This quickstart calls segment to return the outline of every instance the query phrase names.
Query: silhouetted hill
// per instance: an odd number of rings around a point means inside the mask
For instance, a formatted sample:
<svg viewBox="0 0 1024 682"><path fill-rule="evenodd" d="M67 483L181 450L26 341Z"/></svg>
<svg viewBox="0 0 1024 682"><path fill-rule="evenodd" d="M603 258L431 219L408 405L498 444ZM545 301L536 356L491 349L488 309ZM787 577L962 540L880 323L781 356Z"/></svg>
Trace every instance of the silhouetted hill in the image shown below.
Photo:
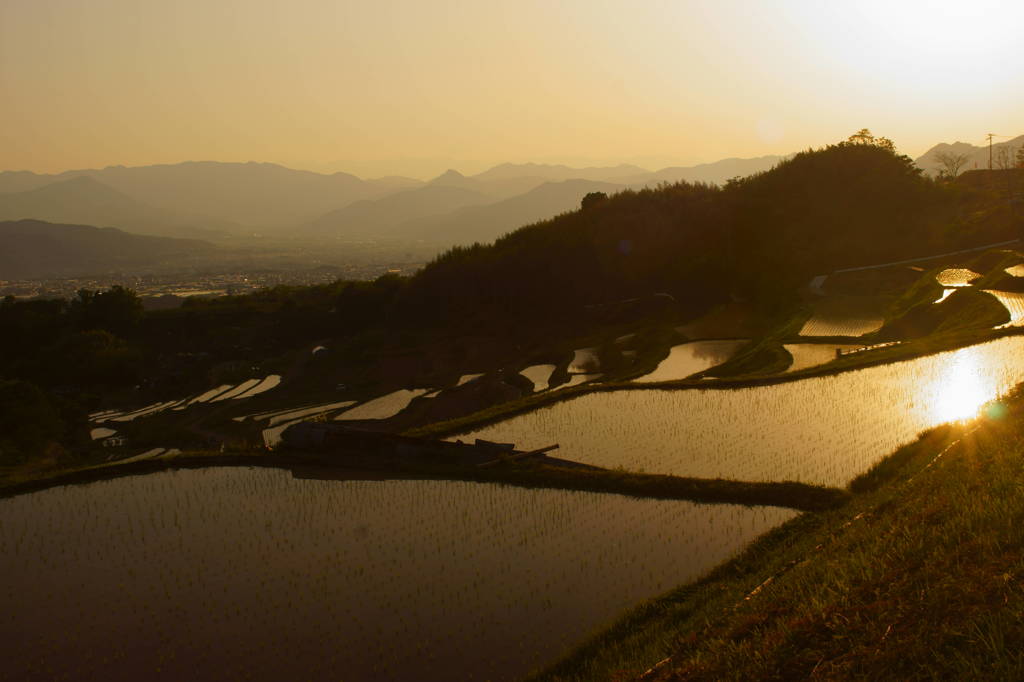
<svg viewBox="0 0 1024 682"><path fill-rule="evenodd" d="M343 238L363 238L392 237L401 224L411 220L450 212L458 208L488 202L488 197L472 190L441 184L431 184L422 188L396 193L380 199L359 201L340 209L328 213L301 227L305 231Z"/></svg>
<svg viewBox="0 0 1024 682"><path fill-rule="evenodd" d="M224 228L232 226L208 219L195 218L191 220L173 212L157 208L136 200L88 176L80 176L66 179L23 192L11 194L0 194L0 220L36 219L56 223L91 224L107 227L116 227L140 234L154 234L166 236L215 236L216 230L200 229L199 225Z"/></svg>
<svg viewBox="0 0 1024 682"><path fill-rule="evenodd" d="M95 274L123 268L144 266L209 252L215 248L209 243L197 240L168 238L130 234L114 228L99 228L81 225L54 224L37 220L0 221L0 279L31 278Z"/></svg>
<svg viewBox="0 0 1024 682"><path fill-rule="evenodd" d="M1021 226L1000 201L923 178L910 159L875 144L844 143L799 154L772 169L721 187L683 183L655 189L623 191L587 208L519 229L487 246L457 247L435 260L392 294L398 310L390 317L450 325L523 317L559 319L590 306L668 292L681 308L694 310L737 296L768 308L793 298L813 275L860 264L895 260L925 253L947 251L1016 237ZM978 210L990 204L1005 207L992 211Z"/></svg>
<svg viewBox="0 0 1024 682"><path fill-rule="evenodd" d="M626 188L622 185L584 180L568 180L560 182L547 182L521 195L490 204L464 207L449 214L411 221L398 227L401 236L454 245L459 244L486 243L521 226L554 217L559 214L579 208L582 197L591 192L603 192L610 194Z"/></svg>
<svg viewBox="0 0 1024 682"><path fill-rule="evenodd" d="M931 175L937 175L944 165L938 159L939 154L963 154L967 156L967 162L962 166L962 171L978 169L988 169L989 161L989 149L987 145L980 146L958 141L952 144L944 143L937 144L915 160L915 165ZM992 145L993 157L993 168L999 168L998 156L1001 149L1007 149L1010 153L1011 163L1015 160L1015 151L1024 146L1024 134L1011 140L998 143Z"/></svg>

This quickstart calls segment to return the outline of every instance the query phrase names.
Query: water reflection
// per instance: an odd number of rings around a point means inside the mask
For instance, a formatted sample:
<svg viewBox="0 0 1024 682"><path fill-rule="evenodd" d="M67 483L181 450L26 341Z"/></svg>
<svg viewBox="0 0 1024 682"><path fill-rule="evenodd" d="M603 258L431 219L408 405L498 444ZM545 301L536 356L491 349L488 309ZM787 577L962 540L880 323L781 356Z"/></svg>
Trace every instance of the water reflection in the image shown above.
<svg viewBox="0 0 1024 682"><path fill-rule="evenodd" d="M792 480L841 486L923 430L944 422L973 416L981 404L1002 394L1024 380L1024 337L1008 337L984 344L909 361L772 386L732 390L639 390L592 394L528 413L476 431L469 436L514 443L522 449L560 443L559 456L597 465L680 475L758 480Z"/></svg>
<svg viewBox="0 0 1024 682"><path fill-rule="evenodd" d="M651 372L634 380L642 383L683 379L721 364L730 359L740 347L748 342L745 340L715 340L689 342L672 347L668 356Z"/></svg>
<svg viewBox="0 0 1024 682"><path fill-rule="evenodd" d="M793 360L786 372L792 372L824 364L837 358L837 351L845 352L862 348L861 344L822 344L798 343L796 344L784 344L785 350L790 353Z"/></svg>

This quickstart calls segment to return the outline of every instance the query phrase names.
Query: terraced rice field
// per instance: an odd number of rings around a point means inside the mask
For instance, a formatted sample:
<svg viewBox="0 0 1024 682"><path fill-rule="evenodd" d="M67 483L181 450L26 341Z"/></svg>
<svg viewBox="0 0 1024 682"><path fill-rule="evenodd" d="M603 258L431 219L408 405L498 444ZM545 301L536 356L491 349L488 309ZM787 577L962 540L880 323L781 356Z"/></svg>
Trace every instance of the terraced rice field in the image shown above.
<svg viewBox="0 0 1024 682"><path fill-rule="evenodd" d="M994 290L983 290L987 293L990 294L999 300L1006 308L1010 315L1011 320L998 328L1024 326L1024 293L1000 291Z"/></svg>
<svg viewBox="0 0 1024 682"><path fill-rule="evenodd" d="M538 392L549 389L551 375L557 367L551 364L542 364L528 367L521 371L520 373L534 384L534 390Z"/></svg>
<svg viewBox="0 0 1024 682"><path fill-rule="evenodd" d="M574 350L574 357L567 370L571 373L593 373L600 369L600 362L597 353L597 348L585 348Z"/></svg>
<svg viewBox="0 0 1024 682"><path fill-rule="evenodd" d="M512 680L550 662L635 603L702 574L759 535L796 514L790 510L633 499L629 497L439 481L326 481L294 479L285 471L230 468L170 472L50 490L0 501L0 553L4 567L0 590L0 632L4 632L4 675L10 679L231 680Z"/></svg>
<svg viewBox="0 0 1024 682"><path fill-rule="evenodd" d="M282 377L279 375L269 375L260 381L250 389L237 396L239 398L249 398L263 393L277 387L281 383Z"/></svg>
<svg viewBox="0 0 1024 682"><path fill-rule="evenodd" d="M333 419L338 420L386 419L394 416L406 408L414 398L429 393L431 389L401 389L366 402L342 413Z"/></svg>
<svg viewBox="0 0 1024 682"><path fill-rule="evenodd" d="M662 360L655 370L634 380L642 383L683 379L723 363L733 356L748 341L740 340L695 341L674 346L670 350L669 356Z"/></svg>
<svg viewBox="0 0 1024 682"><path fill-rule="evenodd" d="M132 421L137 418L151 416L167 410L182 411L193 405L235 399L246 399L273 389L281 383L280 375L270 375L261 379L250 379L237 385L225 384L206 391L195 397L157 403L134 411L114 410L106 410L89 415L91 422L99 424L111 421L124 422Z"/></svg>
<svg viewBox="0 0 1024 682"><path fill-rule="evenodd" d="M999 396L1024 379L1024 337L1008 337L987 343L918 359L773 386L727 390L632 390L590 394L542 408L457 437L515 443L522 450L560 443L559 457L597 465L657 473L763 481L791 480L841 486L923 430L940 423L973 416L982 403Z"/></svg>
<svg viewBox="0 0 1024 682"><path fill-rule="evenodd" d="M570 376L569 381L559 387L562 388L570 387L597 380L604 375L600 373L592 373L588 374L575 374Z"/></svg>
<svg viewBox="0 0 1024 682"><path fill-rule="evenodd" d="M835 359L837 349L846 352L863 347L859 344L821 344L801 343L799 344L784 344L784 349L792 355L793 360L786 372L791 372L821 365L830 362Z"/></svg>
<svg viewBox="0 0 1024 682"><path fill-rule="evenodd" d="M210 402L216 402L236 398L240 398L247 392L260 384L260 379L250 379L211 399Z"/></svg>
<svg viewBox="0 0 1024 682"><path fill-rule="evenodd" d="M824 337L829 336L856 337L876 331L881 328L884 321L882 315L864 316L851 316L822 314L812 316L800 330L799 335L807 337Z"/></svg>
<svg viewBox="0 0 1024 682"><path fill-rule="evenodd" d="M982 277L981 274L965 268L950 268L942 271L936 275L936 281L941 285L945 287L958 287L969 286L971 282Z"/></svg>

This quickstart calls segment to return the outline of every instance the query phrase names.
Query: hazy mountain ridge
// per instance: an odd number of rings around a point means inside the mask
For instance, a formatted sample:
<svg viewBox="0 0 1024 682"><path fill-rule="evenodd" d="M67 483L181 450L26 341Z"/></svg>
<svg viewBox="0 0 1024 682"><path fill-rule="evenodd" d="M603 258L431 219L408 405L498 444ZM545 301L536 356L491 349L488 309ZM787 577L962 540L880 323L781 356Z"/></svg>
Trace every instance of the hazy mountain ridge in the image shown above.
<svg viewBox="0 0 1024 682"><path fill-rule="evenodd" d="M576 179L557 182L546 182L523 194L497 202L478 206L463 207L446 215L430 217L408 222L399 227L405 237L455 244L487 243L520 227L541 221L578 208L583 197L590 192L603 192L610 194L626 189L625 185Z"/></svg>
<svg viewBox="0 0 1024 682"><path fill-rule="evenodd" d="M734 177L742 177L769 170L782 161L792 158L794 154L784 156L772 155L753 158L729 158L688 167L669 167L653 172L642 173L624 178L622 181L631 184L641 183L651 185L663 182L673 183L682 181L721 184Z"/></svg>
<svg viewBox="0 0 1024 682"><path fill-rule="evenodd" d="M607 181L641 175L651 172L643 168L629 164L622 164L611 167L596 167L574 168L559 164L554 165L550 164L524 163L520 164L502 163L473 177L479 180L492 180L507 179L519 177L537 177L549 182L554 182L575 179L598 181Z"/></svg>
<svg viewBox="0 0 1024 682"><path fill-rule="evenodd" d="M149 205L102 183L91 176L83 175L68 178L17 193L0 194L0 220L35 219L52 223L83 224L118 228L138 234L170 236L208 237L215 236L217 230L238 229L237 225L209 218L185 216L171 211ZM209 229L201 229L198 225L204 225Z"/></svg>
<svg viewBox="0 0 1024 682"><path fill-rule="evenodd" d="M23 172L0 172L0 193L9 187L22 188L35 184L39 187L75 177L88 176L139 201L161 208L187 214L208 216L217 221L236 223L259 229L290 226L313 218L325 212L356 200L381 196L396 190L394 180L363 180L347 173L327 175L291 169L268 163L228 163L204 161L136 167L113 166L102 169L75 170L55 175L27 175Z"/></svg>
<svg viewBox="0 0 1024 682"><path fill-rule="evenodd" d="M53 276L68 276L93 274L120 268L147 265L211 251L217 248L205 241L130 234L115 228L102 228L72 224L55 224L37 220L0 221L0 236L5 246L0 252L0 279L11 279Z"/></svg>
<svg viewBox="0 0 1024 682"><path fill-rule="evenodd" d="M328 213L300 227L303 231L337 237L356 238L390 237L397 226L408 221L433 215L442 214L470 205L486 203L490 200L481 193L461 187L442 184L432 185L405 191L374 200L362 200Z"/></svg>
<svg viewBox="0 0 1024 682"><path fill-rule="evenodd" d="M987 169L989 165L989 145L975 145L958 141L953 143L940 143L932 147L914 161L915 165L931 175L936 175L944 167L937 157L941 154L963 154L967 156L967 161L961 170ZM1009 149L1011 164L1015 162L1015 151L1024 146L1024 134L1012 139L992 145L993 168L999 168L998 156L1001 149Z"/></svg>
<svg viewBox="0 0 1024 682"><path fill-rule="evenodd" d="M140 233L208 237L202 230L278 233L293 228L323 235L336 229L346 236L374 237L406 223L414 233L412 223L435 224L468 240L489 239L514 227L504 213L521 216L522 222L534 222L570 208L587 192L606 189L582 189L579 197L545 195L531 193L542 185L573 180L639 186L682 180L721 183L731 177L765 171L784 157L762 157L755 159L730 159L689 167L674 167L651 172L634 165L576 168L563 165L528 163L504 163L471 177L452 169L426 182L395 176L365 180L347 173L326 174L292 169L272 163L229 163L205 161L135 167L112 166L101 169L79 169L51 175L20 171L0 172L0 219L34 218L53 222L106 225ZM441 222L437 217L473 206L502 202L517 197L523 200L477 214L480 221L495 219L494 225L480 223L481 237L472 236L460 215ZM91 178L96 184L62 184L78 178ZM442 239L418 231L423 239ZM537 212L547 207L554 212L546 215Z"/></svg>

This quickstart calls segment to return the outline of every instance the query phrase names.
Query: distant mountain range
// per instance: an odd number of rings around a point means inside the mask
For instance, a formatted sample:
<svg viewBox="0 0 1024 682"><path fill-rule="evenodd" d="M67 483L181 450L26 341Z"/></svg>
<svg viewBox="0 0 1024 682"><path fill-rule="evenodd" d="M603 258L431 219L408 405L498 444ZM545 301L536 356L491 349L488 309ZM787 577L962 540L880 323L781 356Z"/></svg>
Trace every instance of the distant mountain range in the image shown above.
<svg viewBox="0 0 1024 682"><path fill-rule="evenodd" d="M210 244L199 240L168 238L130 234L114 228L99 228L81 225L53 224L36 220L0 221L0 240L3 244L0 254L0 279L9 279L87 275L156 264L208 253L216 248Z"/></svg>
<svg viewBox="0 0 1024 682"><path fill-rule="evenodd" d="M932 175L936 175L944 166L938 158L942 153L961 154L968 156L962 170L985 169L989 168L989 145L980 146L962 142L956 142L951 144L943 143L937 144L914 161L916 165ZM1015 154L1017 150L1024 146L1024 134L1010 140L998 143L992 144L993 167L1000 168L999 160L1001 150L1005 149L1012 164L1015 160Z"/></svg>
<svg viewBox="0 0 1024 682"><path fill-rule="evenodd" d="M532 220L550 216L537 213L547 206L568 209L567 198L552 199L554 195L570 191L571 185L534 194L541 185L576 180L637 187L682 179L718 183L732 176L766 170L784 157L764 157L745 160L733 159L687 168L668 168L654 173L633 165L579 168L542 164L502 164L474 176L464 176L453 169L427 182L397 176L366 180L344 173L322 174L265 163L186 162L181 164L77 170L52 175L18 171L0 172L0 220L32 218L57 222L110 226L137 233L212 238L217 232L283 234L295 229L318 235L374 237L408 222L432 223L449 212L454 225L466 217L453 214L463 209L522 197L515 209ZM481 234L494 234L499 228L481 222ZM452 229L469 237L465 225ZM502 214L502 207L495 207L493 215ZM535 200L535 209L525 208ZM500 229L509 228L506 219Z"/></svg>
<svg viewBox="0 0 1024 682"><path fill-rule="evenodd" d="M632 176L622 178L621 181L631 184L641 183L650 186L663 182L673 183L683 181L694 183L699 182L714 184L722 184L733 177L743 177L769 170L780 162L794 156L792 154L783 156L776 155L745 159L731 158L690 167L670 167L654 172L647 172Z"/></svg>
<svg viewBox="0 0 1024 682"><path fill-rule="evenodd" d="M453 244L487 243L520 227L541 221L578 208L582 198L591 192L603 192L609 195L625 189L626 185L586 180L565 180L558 182L547 182L523 194L497 202L483 205L467 206L444 215L423 217L397 226L398 233L405 238Z"/></svg>
<svg viewBox="0 0 1024 682"><path fill-rule="evenodd" d="M403 179L364 180L345 173L328 175L290 169L275 164L263 163L186 162L181 164L134 167L115 166L97 170L77 170L54 175L40 175L22 172L0 173L0 192L22 192L65 180L86 176L150 206L178 214L195 216L225 224L234 224L252 229L285 228L310 220L326 212L357 200L378 197L409 186ZM130 229L125 223L113 225Z"/></svg>
<svg viewBox="0 0 1024 682"><path fill-rule="evenodd" d="M0 220L31 218L54 223L86 224L105 227L121 227L138 234L171 236L210 237L223 230L239 229L238 225L211 218L182 216L172 211L151 206L110 187L89 176L74 176L21 192L0 195ZM205 229L196 225L206 225Z"/></svg>
<svg viewBox="0 0 1024 682"><path fill-rule="evenodd" d="M474 190L449 184L429 184L423 187L404 191L379 199L358 201L342 208L332 211L301 227L300 230L321 235L343 238L356 238L393 237L397 226L413 219L450 212L466 206L488 202L489 198Z"/></svg>

